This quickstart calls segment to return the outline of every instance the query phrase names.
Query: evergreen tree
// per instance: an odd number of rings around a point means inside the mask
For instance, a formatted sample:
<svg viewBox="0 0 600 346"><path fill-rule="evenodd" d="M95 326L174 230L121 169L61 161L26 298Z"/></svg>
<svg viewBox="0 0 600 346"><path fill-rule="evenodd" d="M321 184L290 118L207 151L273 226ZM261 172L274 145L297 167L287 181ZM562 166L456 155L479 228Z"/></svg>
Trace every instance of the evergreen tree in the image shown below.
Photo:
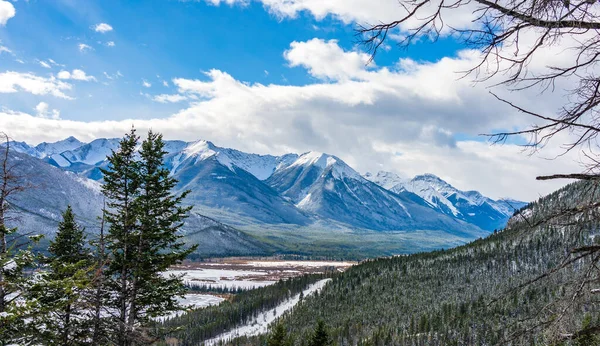
<svg viewBox="0 0 600 346"><path fill-rule="evenodd" d="M111 292L106 303L108 308L117 312L111 322L112 331L108 333L114 337L113 343L120 346L131 345L137 336L133 328L135 321L128 321L130 309L135 299L132 295L131 285L134 277L135 249L137 238L136 233L138 229L135 202L140 190L139 164L136 160L136 150L139 140L134 128L121 140L118 150L113 152L108 158L109 165L108 169L101 169L104 176L103 192L108 201L105 216L106 220L110 225L107 236L107 250L110 254L110 260L105 272L106 280L106 288Z"/></svg>
<svg viewBox="0 0 600 346"><path fill-rule="evenodd" d="M43 325L44 329L40 333L41 341L48 345L77 345L84 344L89 337L89 328L87 316L87 304L84 298L84 292L90 289L91 254L86 245L84 230L76 222L71 206L68 206L59 225L55 239L51 241L48 249L49 255L44 261L48 264L49 270L41 275L29 293L41 303L42 311L33 320L35 325Z"/></svg>
<svg viewBox="0 0 600 346"><path fill-rule="evenodd" d="M180 231L189 208L180 205L187 192L177 196L171 192L177 183L164 166L165 146L161 136L150 131L139 152L137 152L139 138L134 129L120 142L120 148L108 158L110 164L108 169L103 171L105 175L104 193L108 200L105 220L110 224L106 241L110 258L110 262L105 272L107 288L114 293L107 304L119 312L112 324L117 337L114 341L117 345L124 346L138 344L150 339L149 328L144 328L152 318L180 309L176 297L185 294L185 288L180 277L166 277L161 274L171 266L184 260L196 247L186 248Z"/></svg>
<svg viewBox="0 0 600 346"><path fill-rule="evenodd" d="M267 340L267 346L293 346L293 340L287 336L287 331L282 323L277 323L269 336Z"/></svg>
<svg viewBox="0 0 600 346"><path fill-rule="evenodd" d="M173 265L181 263L197 246L186 248L180 231L184 220L191 207L182 207L181 202L189 192L188 190L176 197L172 192L178 181L170 176L170 171L164 167L164 156L168 153L164 150L165 144L161 135L149 131L148 136L141 145L139 166L140 172L140 194L136 201L136 211L138 219L134 260L135 269L132 287L132 291L135 298L131 307L129 321L140 321L147 322L150 317L161 316L181 309L175 297L182 295L187 291L180 277L171 276L167 277L161 274Z"/></svg>
<svg viewBox="0 0 600 346"><path fill-rule="evenodd" d="M92 282L93 289L89 297L92 309L90 313L91 319L92 336L91 341L92 345L97 345L104 344L109 339L105 325L106 318L103 317L102 312L103 304L107 301L110 294L105 285L105 270L108 263L108 257L106 253L105 228L106 203L105 201L101 220L100 231L97 240L90 242L96 249L94 260L95 264Z"/></svg>
<svg viewBox="0 0 600 346"><path fill-rule="evenodd" d="M323 320L318 320L318 321L312 336L309 342L309 346L329 346L333 345L328 332Z"/></svg>

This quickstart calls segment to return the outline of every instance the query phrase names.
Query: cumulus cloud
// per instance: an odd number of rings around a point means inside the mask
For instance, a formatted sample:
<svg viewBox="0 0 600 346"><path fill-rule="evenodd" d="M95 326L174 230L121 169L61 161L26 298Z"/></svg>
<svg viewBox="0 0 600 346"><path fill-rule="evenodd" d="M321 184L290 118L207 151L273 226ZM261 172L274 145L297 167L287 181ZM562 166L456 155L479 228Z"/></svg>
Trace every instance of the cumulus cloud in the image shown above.
<svg viewBox="0 0 600 346"><path fill-rule="evenodd" d="M376 4L370 0L329 0L325 1L315 0L257 0L270 12L280 18L296 18L302 13L309 14L319 21L327 17L332 17L348 24L353 23L370 24L397 20L406 14L402 6L395 0L379 0ZM473 11L475 6L461 6L460 8L442 9L442 14L445 20L442 34L450 33L450 28L461 29L473 27L475 15ZM438 10L440 0L427 2L419 11L419 18L424 18ZM237 4L246 5L249 0L203 0L214 5L226 4L231 5ZM412 19L400 24L396 34L413 27L417 19Z"/></svg>
<svg viewBox="0 0 600 346"><path fill-rule="evenodd" d="M113 47L115 46L115 42L114 41L110 41L105 44L109 47Z"/></svg>
<svg viewBox="0 0 600 346"><path fill-rule="evenodd" d="M37 76L31 73L22 73L11 71L0 73L0 93L15 93L19 91L27 92L36 95L50 95L61 98L68 99L72 98L68 96L63 92L71 89L71 85L67 83L58 80L54 77L46 78Z"/></svg>
<svg viewBox="0 0 600 346"><path fill-rule="evenodd" d="M68 79L84 81L96 81L96 77L87 75L85 71L79 69L75 69L71 72L64 70L60 71L57 75L58 79L68 80Z"/></svg>
<svg viewBox="0 0 600 346"><path fill-rule="evenodd" d="M364 74L366 65L369 61L370 56L363 52L346 52L339 46L337 40L324 41L316 38L306 42L292 42L290 49L284 53L284 57L292 67L299 66L305 67L312 76L323 79L339 80L357 78ZM326 58L336 62L335 64L323 63Z"/></svg>
<svg viewBox="0 0 600 346"><path fill-rule="evenodd" d="M10 18L14 17L16 13L16 11L12 3L8 1L4 1L0 0L0 26L4 26Z"/></svg>
<svg viewBox="0 0 600 346"><path fill-rule="evenodd" d="M79 45L78 43L78 48L80 52L85 52L93 49L92 47L86 44L82 43L80 43Z"/></svg>
<svg viewBox="0 0 600 346"><path fill-rule="evenodd" d="M36 113L39 118L58 120L60 119L60 111L56 109L54 109L50 110L49 105L45 102L40 102L35 108Z"/></svg>
<svg viewBox="0 0 600 346"><path fill-rule="evenodd" d="M166 118L90 122L42 119L20 113L0 114L0 128L14 129L13 138L35 142L60 139L72 135L84 138L121 136L133 124L141 130L152 128L165 134L167 138L190 140L202 138L212 140L217 144L251 152L277 154L315 150L336 154L361 172L387 169L412 175L427 172L434 173L463 189L477 189L493 197L535 198L538 194L552 191L561 182L533 183L534 175L578 168L577 158L566 156L556 162L522 155L520 147L512 145L490 147L487 143L456 138L475 138L477 134L495 129L529 126L532 120L495 101L484 85L473 86L468 79L459 79L456 73L472 66L478 61L478 53L466 50L455 57L429 63L403 59L395 66L365 68L361 52L345 51L334 41L312 40L292 43L284 55L289 65L304 68L318 80L314 83L302 86L250 83L238 80L224 71L210 69L197 79L176 78L171 81L179 93L153 96L157 102L175 102L185 97L189 99L187 107ZM525 106L535 104L541 112L557 110L562 98L556 95L542 98L533 90L512 94L514 101ZM552 147L547 153L560 150Z"/></svg>
<svg viewBox="0 0 600 346"><path fill-rule="evenodd" d="M142 82L142 86L147 87L145 88L149 88L153 85L151 83L146 80L143 80Z"/></svg>
<svg viewBox="0 0 600 346"><path fill-rule="evenodd" d="M113 27L110 25L106 23L100 23L94 26L93 25L93 30L100 33L104 33L109 32L113 30Z"/></svg>

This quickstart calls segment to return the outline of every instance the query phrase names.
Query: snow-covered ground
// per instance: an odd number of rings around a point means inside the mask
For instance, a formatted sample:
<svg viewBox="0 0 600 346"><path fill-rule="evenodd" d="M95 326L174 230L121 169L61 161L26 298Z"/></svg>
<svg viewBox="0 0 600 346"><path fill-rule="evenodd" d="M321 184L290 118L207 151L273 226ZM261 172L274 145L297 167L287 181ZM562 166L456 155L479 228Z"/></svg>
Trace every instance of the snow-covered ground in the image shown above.
<svg viewBox="0 0 600 346"><path fill-rule="evenodd" d="M286 312L293 308L299 302L300 294L298 294L293 297L279 304L276 308L265 311L261 313L247 324L239 326L232 330L231 330L205 342L206 346L215 345L222 341L230 340L240 336L253 336L266 333L270 324L280 317ZM316 292L321 290L331 279L324 279L313 284L303 291L305 297L313 294Z"/></svg>
<svg viewBox="0 0 600 346"><path fill-rule="evenodd" d="M259 260L250 259L246 260L228 260L212 263L196 263L181 265L166 272L165 275L172 275L182 276L185 284L218 288L233 288L250 289L262 287L273 284L279 280L311 273L322 273L333 268L342 271L356 264L352 262L320 261L290 261L274 259L270 260Z"/></svg>
<svg viewBox="0 0 600 346"><path fill-rule="evenodd" d="M258 278L270 274L265 271L251 271L237 270L215 269L192 269L188 270L170 270L165 274L183 275L183 279L186 284L211 287L216 288L236 288L249 289L267 286L277 282L272 280L261 280Z"/></svg>
<svg viewBox="0 0 600 346"><path fill-rule="evenodd" d="M329 261L248 261L245 265L256 267L289 267L293 268L300 267L349 267L355 264L351 262Z"/></svg>
<svg viewBox="0 0 600 346"><path fill-rule="evenodd" d="M219 304L226 299L218 296L203 294L195 294L187 294L182 298L178 298L179 303L186 308L186 310L178 311L162 317L159 320L163 321L183 314L190 309L196 309Z"/></svg>

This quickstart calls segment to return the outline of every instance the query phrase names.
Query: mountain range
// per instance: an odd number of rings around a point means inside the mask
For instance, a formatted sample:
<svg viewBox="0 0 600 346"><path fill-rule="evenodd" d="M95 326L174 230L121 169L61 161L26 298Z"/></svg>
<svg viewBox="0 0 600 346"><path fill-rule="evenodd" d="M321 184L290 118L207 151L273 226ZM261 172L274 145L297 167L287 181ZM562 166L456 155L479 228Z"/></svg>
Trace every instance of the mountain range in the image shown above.
<svg viewBox="0 0 600 346"><path fill-rule="evenodd" d="M419 235L417 240L441 246L452 246L487 234L492 230L503 227L515 210L525 203L511 200L492 200L475 191L460 191L432 174L421 175L409 180L389 172L361 175L338 157L323 153L311 152L278 156L250 154L233 149L219 147L208 141L201 140L196 142L166 141L166 166L179 182L176 192L191 190L184 203L194 206L192 216L186 224L186 231L191 235L208 228L206 220L211 220L211 230L220 229L221 235L211 232L211 243L219 243L219 235L235 242L224 247L234 249L238 246L245 253L285 250L283 243L297 240L315 243L328 237L339 238L360 247L362 237L398 237L405 239ZM29 227L53 228L67 202L77 207L75 211L86 224L93 228L102 200L100 185L102 180L101 167L107 167L106 157L119 146L119 139L98 139L86 144L72 137L61 141L32 146L22 142L12 142L13 159L19 161L28 175L36 175L34 181L43 187L43 193L35 192L22 195L15 203L27 216Z"/></svg>

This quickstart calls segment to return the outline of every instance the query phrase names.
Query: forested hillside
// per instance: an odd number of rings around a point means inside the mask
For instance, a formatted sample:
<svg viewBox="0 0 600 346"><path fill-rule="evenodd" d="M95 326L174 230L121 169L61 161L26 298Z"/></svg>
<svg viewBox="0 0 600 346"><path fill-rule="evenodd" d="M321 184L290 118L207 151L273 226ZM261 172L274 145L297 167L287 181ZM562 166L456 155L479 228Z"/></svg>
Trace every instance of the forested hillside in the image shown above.
<svg viewBox="0 0 600 346"><path fill-rule="evenodd" d="M593 344L594 340L584 331L595 330L598 319L598 302L592 297L597 279L598 269L589 265L591 260L582 245L590 245L595 241L598 230L597 208L574 216L568 211L581 210L582 194L597 200L598 194L587 185L579 183L570 185L531 204L515 215L507 229L455 249L367 261L335 277L320 294L307 299L282 320L297 345L303 345L319 319L325 321L336 345L460 345L543 344L567 341L577 344ZM263 345L264 337L247 340L238 339L231 344Z"/></svg>

